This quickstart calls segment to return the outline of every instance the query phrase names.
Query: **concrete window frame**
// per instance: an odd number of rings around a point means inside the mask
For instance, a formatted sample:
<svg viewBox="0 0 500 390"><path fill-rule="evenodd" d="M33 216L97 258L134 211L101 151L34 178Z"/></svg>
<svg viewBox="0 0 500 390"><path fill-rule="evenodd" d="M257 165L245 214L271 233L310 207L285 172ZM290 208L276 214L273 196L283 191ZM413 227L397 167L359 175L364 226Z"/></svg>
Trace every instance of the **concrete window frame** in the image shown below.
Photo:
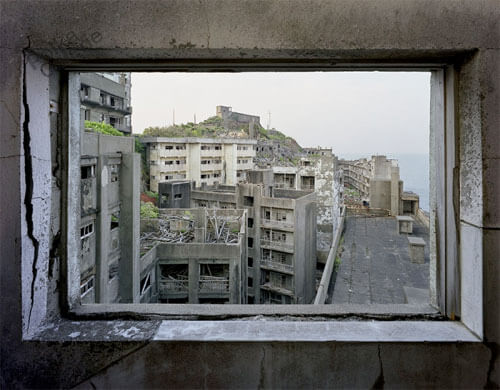
<svg viewBox="0 0 500 390"><path fill-rule="evenodd" d="M155 340L302 341L384 341L389 342L412 341L457 341L480 342L483 336L482 280L482 258L481 237L468 231L466 227L460 226L457 211L461 191L457 178L467 161L460 159L459 135L456 107L458 96L456 75L453 60L397 65L382 62L370 66L354 64L340 66L317 63L311 58L307 66L291 61L288 65L268 63L264 69L251 62L231 67L224 65L224 69L238 71L263 70L303 71L308 70L382 70L401 71L410 70L431 72L431 172L431 243L431 291L433 307L417 307L408 305L185 305L139 304L80 304L80 286L77 259L79 243L79 213L71 212L79 209L79 142L80 120L78 79L73 72L89 70L135 70L168 71L175 69L176 65L149 66L137 68L130 64L115 66L82 63L64 67L60 70L62 98L64 114L63 127L69 131L63 138L67 141L63 155L66 165L63 204L64 279L61 305L63 317L85 321L80 325L74 321L71 329L89 325L87 321L98 321L114 319L127 320L133 312L133 318L143 321L162 319ZM61 335L23 331L25 339L61 340ZM306 321L273 321L253 322L248 320L258 315L269 316L270 320L282 317L301 319ZM27 77L27 92L37 94L37 78L45 75ZM192 70L217 71L217 64L212 63L201 67L193 66ZM474 204L481 203L481 194L478 190ZM477 168L472 174L481 177L481 168ZM151 335L145 331L144 338L151 339ZM35 110L31 120L37 120ZM230 318L234 321L219 321ZM42 105L49 101L38 101Z"/></svg>

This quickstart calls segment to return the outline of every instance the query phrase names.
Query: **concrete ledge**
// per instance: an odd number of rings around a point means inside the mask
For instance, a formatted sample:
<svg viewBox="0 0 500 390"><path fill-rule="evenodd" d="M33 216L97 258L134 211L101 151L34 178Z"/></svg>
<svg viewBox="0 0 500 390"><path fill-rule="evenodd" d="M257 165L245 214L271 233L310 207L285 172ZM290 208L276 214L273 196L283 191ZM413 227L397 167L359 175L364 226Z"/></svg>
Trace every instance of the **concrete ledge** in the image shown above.
<svg viewBox="0 0 500 390"><path fill-rule="evenodd" d="M402 304L372 304L368 305L358 304L312 305L249 305L215 304L211 305L197 304L86 304L78 307L70 313L71 318L77 320L143 320L147 319L184 320L212 320L235 319L268 316L274 320L279 317L302 320L328 320L333 318L350 320L359 319L406 320L416 319L423 320L436 319L440 320L444 319L437 309L427 304L422 305Z"/></svg>
<svg viewBox="0 0 500 390"><path fill-rule="evenodd" d="M312 322L246 321L228 321L224 322L208 321L163 321L160 326L153 340L160 341L212 341L267 342L271 341L296 342L328 342L332 341L347 342L454 342L458 341L473 342L481 341L459 322L429 322L422 321L400 322L366 322L352 321Z"/></svg>

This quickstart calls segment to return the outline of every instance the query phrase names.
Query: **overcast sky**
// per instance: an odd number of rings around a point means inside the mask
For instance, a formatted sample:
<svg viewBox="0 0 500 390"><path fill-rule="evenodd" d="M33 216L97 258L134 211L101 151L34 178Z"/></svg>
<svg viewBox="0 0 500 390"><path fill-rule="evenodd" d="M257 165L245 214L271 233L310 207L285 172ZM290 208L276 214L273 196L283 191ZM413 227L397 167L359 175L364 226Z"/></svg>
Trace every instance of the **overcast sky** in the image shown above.
<svg viewBox="0 0 500 390"><path fill-rule="evenodd" d="M317 146L332 147L337 156L357 154L362 155L404 153L428 153L430 85L430 74L425 72L335 72L267 73L132 73L132 123L134 133L141 133L145 127L171 125L175 109L175 124L193 121L196 114L197 123L215 114L215 106L220 105L232 106L233 111L261 116L261 125L267 127L271 112L270 125L297 140L301 146Z"/></svg>

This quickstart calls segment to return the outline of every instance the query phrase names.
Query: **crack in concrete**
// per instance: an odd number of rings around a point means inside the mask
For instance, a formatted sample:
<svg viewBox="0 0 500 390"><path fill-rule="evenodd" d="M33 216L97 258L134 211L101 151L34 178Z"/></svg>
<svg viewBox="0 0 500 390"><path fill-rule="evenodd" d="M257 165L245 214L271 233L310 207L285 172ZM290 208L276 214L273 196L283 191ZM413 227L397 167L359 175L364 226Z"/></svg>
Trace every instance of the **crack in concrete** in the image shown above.
<svg viewBox="0 0 500 390"><path fill-rule="evenodd" d="M260 365L260 375L259 380L258 389L262 389L266 387L265 384L265 359L266 355L265 346L263 346L262 349L262 355Z"/></svg>
<svg viewBox="0 0 500 390"><path fill-rule="evenodd" d="M383 367L381 356L381 348L379 343L378 346L378 357L380 369L380 373L372 387L372 389L383 389L385 385L385 383Z"/></svg>
<svg viewBox="0 0 500 390"><path fill-rule="evenodd" d="M25 185L26 185L24 201L26 212L25 216L27 227L27 234L32 243L34 249L34 253L32 265L31 300L31 304L28 319L28 328L29 330L31 319L34 303L35 285L38 270L37 265L39 253L39 246L40 244L34 234L34 229L33 216L34 212L32 203L34 186L33 179L33 168L31 154L31 138L29 130L30 114L27 98L26 68L26 59L24 59L23 80L23 104L24 110L23 133L24 162L25 164ZM28 49L30 45L29 36L28 38Z"/></svg>

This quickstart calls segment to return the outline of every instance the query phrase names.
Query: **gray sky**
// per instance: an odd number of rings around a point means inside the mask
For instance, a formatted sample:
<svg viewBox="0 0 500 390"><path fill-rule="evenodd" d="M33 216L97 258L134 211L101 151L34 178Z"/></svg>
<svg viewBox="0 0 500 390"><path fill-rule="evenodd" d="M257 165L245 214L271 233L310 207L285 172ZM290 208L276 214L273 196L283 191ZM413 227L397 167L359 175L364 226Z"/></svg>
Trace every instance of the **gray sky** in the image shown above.
<svg viewBox="0 0 500 390"><path fill-rule="evenodd" d="M401 153L428 153L430 85L430 74L425 72L327 72L267 73L132 73L132 104L133 108L132 123L134 133L141 133L145 127L171 125L175 108L175 124L191 122L196 114L197 123L215 114L215 106L220 105L232 106L234 111L261 116L261 123L265 128L268 123L268 112L271 112L271 126L296 139L301 146L319 146L332 147L335 154L358 154L363 155Z"/></svg>

